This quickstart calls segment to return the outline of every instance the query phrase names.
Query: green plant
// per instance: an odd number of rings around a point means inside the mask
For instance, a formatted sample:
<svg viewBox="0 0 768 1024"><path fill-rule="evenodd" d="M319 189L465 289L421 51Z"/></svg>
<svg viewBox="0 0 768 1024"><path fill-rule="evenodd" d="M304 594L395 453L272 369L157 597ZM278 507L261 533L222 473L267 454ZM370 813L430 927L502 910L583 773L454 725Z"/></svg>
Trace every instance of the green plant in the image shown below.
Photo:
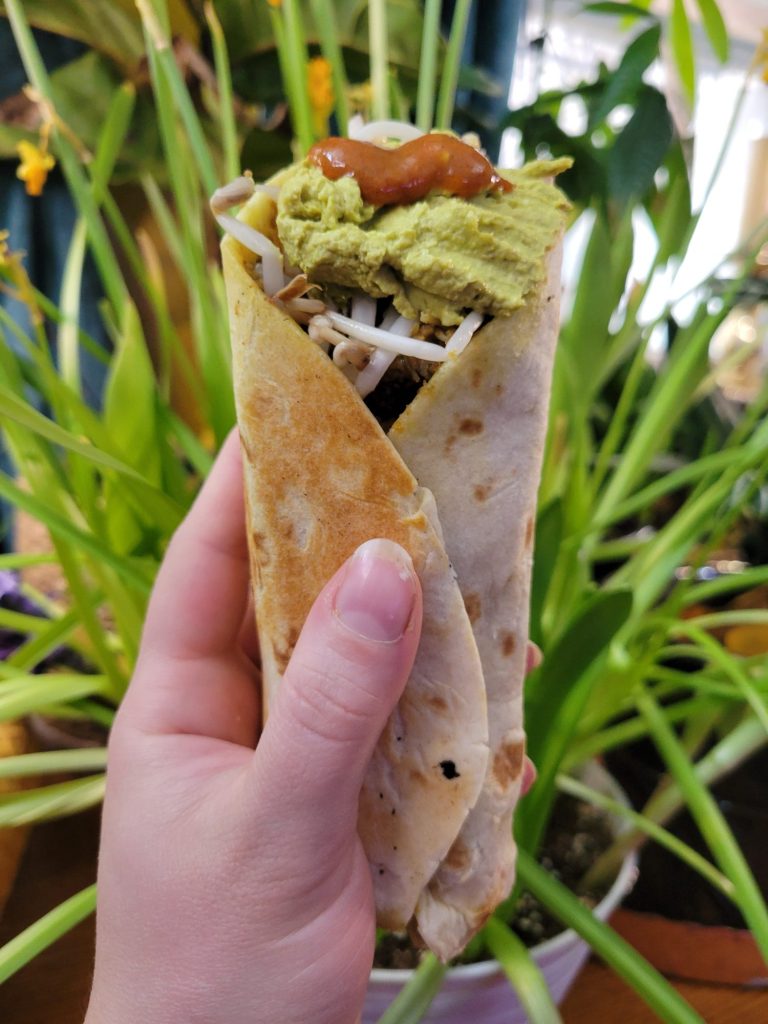
<svg viewBox="0 0 768 1024"><path fill-rule="evenodd" d="M681 612L714 588L691 577L675 582L676 567L702 560L762 481L768 464L767 390L713 449L678 458L673 441L684 417L715 386L705 357L709 340L724 315L702 305L656 373L645 358L653 325L637 321L644 288L626 294L636 208L648 210L658 233L657 268L682 258L694 225L687 171L661 95L643 84L642 75L658 49L659 32L652 26L631 42L619 71L583 88L595 126L609 132L607 117L618 103L634 102L635 116L599 157L586 151L587 139L557 138L595 172L592 184L572 193L594 220L573 309L564 329L554 384L550 438L542 481L531 628L548 656L530 682L527 715L530 744L541 778L519 813L520 877L562 920L585 936L666 1020L698 1020L671 988L582 908L574 896L536 868L534 856L558 789L600 802L566 775L575 765L639 734L654 737L674 779L639 816L621 848L645 835L668 844L739 903L763 949L768 950L768 913L727 828L710 804L705 785L766 740L765 666L713 648L706 632L681 621ZM218 100L201 110L169 43L184 6L142 0L138 22L130 5L114 5L130 22L131 57L108 55L123 73L146 54L158 127L156 169L141 169L141 183L168 252L186 288L191 344L183 343L151 242L137 243L111 190L136 124L136 88L111 72L102 130L89 142L94 158L88 163L63 123L56 83L42 66L26 18L70 17L69 7L5 2L40 109L50 117L52 144L79 212L60 309L34 289L15 255L5 252L0 269L7 287L24 296L34 316L29 335L0 312L0 325L9 343L0 350L0 408L5 439L24 484L0 475L0 495L47 527L70 594L66 605L32 593L49 617L30 624L30 637L0 668L0 718L35 712L88 717L108 726L131 674L151 583L164 550L233 420L223 283L210 242L206 197L220 180L239 171L238 146L249 145L235 111L229 49L236 40L239 59L250 50L233 26L255 31L238 4L208 6ZM458 3L453 38L443 47L432 2L428 4L420 48L424 69L417 86L401 44L397 10L372 3L373 30L389 17L389 32L373 31L370 67L376 83L376 111L414 105L421 125L450 123L467 4ZM93 805L101 799L105 751L27 755L0 763L0 774L89 773L72 781L0 798L0 825L37 821ZM93 345L78 327L79 282L86 245L93 252L105 288L104 316L114 343L103 410L90 410L79 391L79 351ZM309 96L303 74L309 9L289 0L281 14L258 8L259 47L276 41L300 147L310 142ZM479 940L498 958L541 1019L557 1019L530 956L507 928L510 900ZM89 888L0 950L0 981L91 911L95 894ZM428 956L385 1021L419 1020L442 979L443 969ZM683 800L698 817L718 865L708 865L661 827ZM96 672L31 675L40 659L64 643L79 653ZM679 507L650 540L632 534L636 518L671 493ZM356 59L329 31L317 33L339 89ZM174 379L193 395L200 426L194 431L179 417L170 396ZM666 663L680 650L701 655L707 669L684 678ZM155 330L140 315L121 268L129 265ZM636 143L646 145L642 167L627 180L628 154ZM535 109L514 116L537 146ZM57 326L60 359L53 365L44 321ZM561 97L537 100L551 130ZM310 11L322 26L329 6L317 0ZM23 567L29 556L7 555L3 567ZM28 400L30 390L43 398L48 412L38 412ZM697 756L712 734L717 746ZM757 569L752 579L768 580L768 570Z"/></svg>

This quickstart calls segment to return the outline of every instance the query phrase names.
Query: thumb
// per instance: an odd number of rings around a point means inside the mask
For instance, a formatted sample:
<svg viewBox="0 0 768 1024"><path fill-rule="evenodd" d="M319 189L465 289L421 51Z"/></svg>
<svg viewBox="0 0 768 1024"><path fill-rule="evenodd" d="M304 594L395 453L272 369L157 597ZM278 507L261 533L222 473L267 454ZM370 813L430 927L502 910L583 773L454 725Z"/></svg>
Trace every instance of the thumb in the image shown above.
<svg viewBox="0 0 768 1024"><path fill-rule="evenodd" d="M378 739L405 686L412 667L420 635L422 611L420 586L409 555L399 545L387 540L373 540L363 544L325 587L312 607L281 684L253 761L259 798L274 808L285 829L291 829L297 839L316 841L321 834L344 840L355 832L358 800L365 773Z"/></svg>

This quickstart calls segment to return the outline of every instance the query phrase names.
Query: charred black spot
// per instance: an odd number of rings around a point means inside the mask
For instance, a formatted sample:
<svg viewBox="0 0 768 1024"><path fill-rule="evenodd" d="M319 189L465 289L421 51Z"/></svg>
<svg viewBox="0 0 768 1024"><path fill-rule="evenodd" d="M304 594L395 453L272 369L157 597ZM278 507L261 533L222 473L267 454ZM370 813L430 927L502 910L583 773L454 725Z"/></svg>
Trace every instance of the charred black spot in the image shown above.
<svg viewBox="0 0 768 1024"><path fill-rule="evenodd" d="M382 799L384 799L384 795L381 791L379 794L379 798Z"/></svg>
<svg viewBox="0 0 768 1024"><path fill-rule="evenodd" d="M385 872L384 868L379 868L378 871L379 875L383 875Z"/></svg>
<svg viewBox="0 0 768 1024"><path fill-rule="evenodd" d="M451 760L445 760L440 763L440 767L445 778L451 780L460 777L460 774L457 769L455 763Z"/></svg>
<svg viewBox="0 0 768 1024"><path fill-rule="evenodd" d="M391 813L392 816L396 815L396 809L394 808L392 808Z"/></svg>

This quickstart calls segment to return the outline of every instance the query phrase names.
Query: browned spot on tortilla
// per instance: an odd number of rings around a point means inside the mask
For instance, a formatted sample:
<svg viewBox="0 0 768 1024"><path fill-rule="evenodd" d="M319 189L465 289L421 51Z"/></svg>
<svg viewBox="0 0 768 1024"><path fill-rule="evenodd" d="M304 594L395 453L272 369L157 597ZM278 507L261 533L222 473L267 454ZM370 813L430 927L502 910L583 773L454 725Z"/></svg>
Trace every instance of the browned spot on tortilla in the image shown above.
<svg viewBox="0 0 768 1024"><path fill-rule="evenodd" d="M504 392L504 387L501 383L497 383L494 387L494 391L497 396L501 396Z"/></svg>
<svg viewBox="0 0 768 1024"><path fill-rule="evenodd" d="M492 490L491 485L477 485L474 489L474 493L475 499L479 502L483 502L487 500Z"/></svg>
<svg viewBox="0 0 768 1024"><path fill-rule="evenodd" d="M456 435L449 435L445 441L444 450L445 454L449 454L451 451L457 439Z"/></svg>
<svg viewBox="0 0 768 1024"><path fill-rule="evenodd" d="M500 786L505 789L516 780L522 770L524 754L524 742L505 742L494 757L493 766L493 775Z"/></svg>
<svg viewBox="0 0 768 1024"><path fill-rule="evenodd" d="M533 517L529 517L526 524L525 535L525 546L530 547L533 541L535 524Z"/></svg>
<svg viewBox="0 0 768 1024"><path fill-rule="evenodd" d="M479 388L482 382L482 372L479 367L475 367L472 371L470 381L471 379L471 386L476 389Z"/></svg>
<svg viewBox="0 0 768 1024"><path fill-rule="evenodd" d="M516 646L516 637L512 632L506 631L502 631L501 636L501 647L502 653L505 657L509 657L514 653Z"/></svg>
<svg viewBox="0 0 768 1024"><path fill-rule="evenodd" d="M265 535L257 531L253 531L251 536L253 549L256 561L261 568L269 564L270 558L269 551L266 542L267 539Z"/></svg>
<svg viewBox="0 0 768 1024"><path fill-rule="evenodd" d="M411 779L417 782L427 782L427 776L417 768L410 768L409 774Z"/></svg>
<svg viewBox="0 0 768 1024"><path fill-rule="evenodd" d="M282 675L285 671L298 639L299 632L294 626L289 629L284 645L273 647L275 660L279 673Z"/></svg>
<svg viewBox="0 0 768 1024"><path fill-rule="evenodd" d="M479 618L481 614L481 600L478 594L474 593L469 593L463 596L464 603L470 623L474 624Z"/></svg>
<svg viewBox="0 0 768 1024"><path fill-rule="evenodd" d="M283 537L287 540L292 540L294 532L294 527L292 521L287 519L282 522L281 528L281 533Z"/></svg>
<svg viewBox="0 0 768 1024"><path fill-rule="evenodd" d="M470 865L470 856L469 851L464 842L458 837L451 847L444 861L445 866L456 871L463 871Z"/></svg>
<svg viewBox="0 0 768 1024"><path fill-rule="evenodd" d="M482 420L470 417L464 417L459 423L459 430L460 432L469 436L476 436L482 433L484 429L484 425Z"/></svg>
<svg viewBox="0 0 768 1024"><path fill-rule="evenodd" d="M437 711L445 711L448 707L447 703L443 697L435 694L431 694L425 698L427 705L429 706Z"/></svg>

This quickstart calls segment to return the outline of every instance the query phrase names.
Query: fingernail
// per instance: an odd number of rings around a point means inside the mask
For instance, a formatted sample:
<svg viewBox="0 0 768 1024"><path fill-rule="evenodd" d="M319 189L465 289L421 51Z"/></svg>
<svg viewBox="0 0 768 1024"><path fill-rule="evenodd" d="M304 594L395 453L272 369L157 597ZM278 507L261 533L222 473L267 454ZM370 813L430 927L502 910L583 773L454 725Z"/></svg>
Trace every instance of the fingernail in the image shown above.
<svg viewBox="0 0 768 1024"><path fill-rule="evenodd" d="M541 650L538 645L530 641L529 641L527 646L526 661L526 673L531 672L541 664L543 660L543 655Z"/></svg>
<svg viewBox="0 0 768 1024"><path fill-rule="evenodd" d="M339 620L349 629L366 639L383 642L391 642L400 638L404 633L412 614L415 598L415 575L411 558L403 548L389 540L375 539L360 546L347 564L346 571L336 595L334 609Z"/></svg>

